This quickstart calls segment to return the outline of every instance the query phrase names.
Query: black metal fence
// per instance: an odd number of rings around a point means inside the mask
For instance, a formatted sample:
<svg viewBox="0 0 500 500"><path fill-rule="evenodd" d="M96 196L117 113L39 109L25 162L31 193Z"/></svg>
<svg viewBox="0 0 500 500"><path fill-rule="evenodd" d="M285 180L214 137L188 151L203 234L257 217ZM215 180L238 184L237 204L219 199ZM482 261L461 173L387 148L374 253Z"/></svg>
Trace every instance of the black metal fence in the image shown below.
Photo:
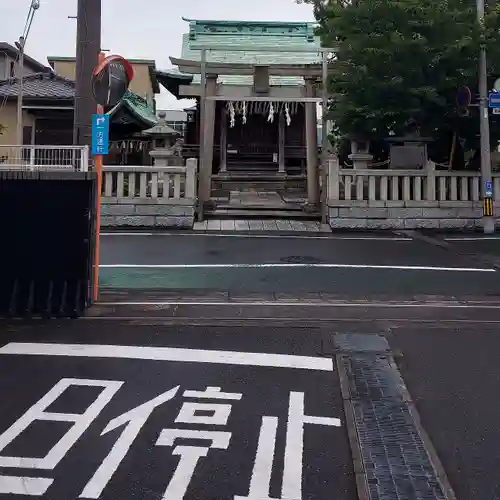
<svg viewBox="0 0 500 500"><path fill-rule="evenodd" d="M95 203L96 181L94 173L55 172L0 172L0 316L15 317L79 317L91 302L92 292L93 263L95 243Z"/></svg>

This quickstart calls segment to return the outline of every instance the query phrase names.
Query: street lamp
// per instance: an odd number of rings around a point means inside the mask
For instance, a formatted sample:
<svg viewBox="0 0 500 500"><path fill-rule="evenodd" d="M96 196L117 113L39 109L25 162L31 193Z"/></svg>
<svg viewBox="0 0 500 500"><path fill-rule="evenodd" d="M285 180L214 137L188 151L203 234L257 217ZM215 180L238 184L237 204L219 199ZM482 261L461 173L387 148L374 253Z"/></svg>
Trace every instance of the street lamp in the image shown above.
<svg viewBox="0 0 500 500"><path fill-rule="evenodd" d="M24 35L20 36L19 41L14 43L15 44L19 52L18 60L19 58L18 67L19 74L18 77L18 87L19 85L17 100L17 144L22 147L23 143L23 116L22 112L24 84L23 80L24 64L24 51L26 42L31 26L35 11L39 9L40 5L40 0L32 0L29 11Z"/></svg>

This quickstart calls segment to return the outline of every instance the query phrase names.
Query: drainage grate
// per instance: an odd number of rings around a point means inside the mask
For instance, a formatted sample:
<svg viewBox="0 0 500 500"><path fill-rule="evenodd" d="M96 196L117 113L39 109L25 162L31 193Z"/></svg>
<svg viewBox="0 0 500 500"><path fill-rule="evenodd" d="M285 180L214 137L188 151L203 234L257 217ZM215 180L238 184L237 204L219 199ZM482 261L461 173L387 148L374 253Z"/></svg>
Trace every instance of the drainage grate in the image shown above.
<svg viewBox="0 0 500 500"><path fill-rule="evenodd" d="M427 450L409 405L407 388L388 351L389 345L384 337L378 335L344 334L334 336L336 347L342 352L337 358L339 371L342 376L344 397L348 398L346 404L351 406L356 434L370 500L444 500L448 498L444 491L435 469L436 464L431 461L432 450Z"/></svg>
<svg viewBox="0 0 500 500"><path fill-rule="evenodd" d="M398 371L393 368L390 361L387 357L377 356L367 356L356 354L349 357L347 363L350 398L353 400L359 399L380 400L378 399L388 398L394 401L404 402L404 393L402 389L404 385Z"/></svg>
<svg viewBox="0 0 500 500"><path fill-rule="evenodd" d="M334 341L338 349L342 351L377 352L390 352L390 346L386 338L377 334L358 334L354 333L350 334L334 334Z"/></svg>
<svg viewBox="0 0 500 500"><path fill-rule="evenodd" d="M407 405L403 403L394 403L390 401L379 400L377 401L353 401L353 405L357 432L371 500L446 500L422 440L419 434Z"/></svg>

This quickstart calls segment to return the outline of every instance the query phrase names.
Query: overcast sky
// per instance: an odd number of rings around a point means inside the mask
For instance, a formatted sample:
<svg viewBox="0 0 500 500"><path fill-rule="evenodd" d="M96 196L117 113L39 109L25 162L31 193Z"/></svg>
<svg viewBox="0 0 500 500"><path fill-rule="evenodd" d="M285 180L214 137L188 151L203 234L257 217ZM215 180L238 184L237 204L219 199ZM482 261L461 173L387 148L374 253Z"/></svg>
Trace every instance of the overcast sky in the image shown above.
<svg viewBox="0 0 500 500"><path fill-rule="evenodd" d="M292 0L102 0L102 41L103 49L108 49L125 57L154 59L159 69L170 67L169 56L180 56L182 34L187 32L188 24L181 17L197 19L243 20L314 21L312 10L309 5L298 5ZM67 17L76 14L77 0L41 0L41 7L36 13L26 47L26 53L47 65L47 56L75 56L76 21ZM1 40L13 44L22 33L31 0L0 0L0 32ZM175 108L182 109L187 102L178 101L164 90L157 98L158 109Z"/></svg>

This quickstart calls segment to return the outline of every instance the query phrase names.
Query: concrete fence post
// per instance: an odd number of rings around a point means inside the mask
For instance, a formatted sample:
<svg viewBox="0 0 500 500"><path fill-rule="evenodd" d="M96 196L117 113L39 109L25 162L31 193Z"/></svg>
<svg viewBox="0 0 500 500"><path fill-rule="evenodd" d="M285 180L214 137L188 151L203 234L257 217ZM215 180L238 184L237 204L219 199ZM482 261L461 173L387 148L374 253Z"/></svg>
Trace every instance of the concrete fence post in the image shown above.
<svg viewBox="0 0 500 500"><path fill-rule="evenodd" d="M337 156L332 156L327 159L328 171L328 181L327 200L338 200L340 197L340 168L339 161Z"/></svg>
<svg viewBox="0 0 500 500"><path fill-rule="evenodd" d="M427 201L436 201L436 184L435 167L435 163L428 159L425 168L427 174L426 179L426 188L425 192Z"/></svg>
<svg viewBox="0 0 500 500"><path fill-rule="evenodd" d="M196 190L197 186L197 158L189 158L186 162L186 178L185 197L188 199L197 199L197 194Z"/></svg>
<svg viewBox="0 0 500 500"><path fill-rule="evenodd" d="M89 158L90 154L89 147L88 145L84 145L82 150L81 153L81 161L80 170L83 172L88 172L89 168Z"/></svg>

